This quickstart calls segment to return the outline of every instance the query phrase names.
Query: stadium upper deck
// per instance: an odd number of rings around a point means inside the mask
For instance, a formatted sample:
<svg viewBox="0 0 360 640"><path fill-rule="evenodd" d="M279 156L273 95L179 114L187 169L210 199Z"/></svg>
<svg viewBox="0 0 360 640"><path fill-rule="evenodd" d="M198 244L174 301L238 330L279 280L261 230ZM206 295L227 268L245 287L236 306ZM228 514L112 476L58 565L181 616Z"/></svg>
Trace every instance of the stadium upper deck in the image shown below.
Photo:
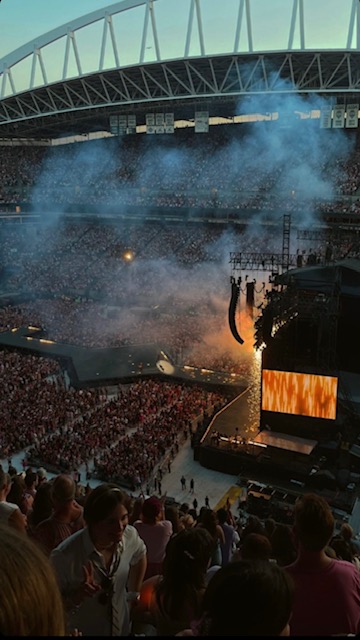
<svg viewBox="0 0 360 640"><path fill-rule="evenodd" d="M148 113L160 108L174 112L175 119L194 118L194 110L207 109L210 115L233 117L240 108L244 113L253 106L244 102L244 98L255 95L264 96L264 110L269 111L269 96L287 93L326 95L334 105L337 100L353 102L359 90L360 3L356 0L345 0L330 5L322 0L280 0L275 3L268 0L226 0L226 8L215 0L124 0L88 14L38 37L0 59L0 137L52 138L62 135L109 129L109 115L135 113L137 124L144 124Z"/></svg>

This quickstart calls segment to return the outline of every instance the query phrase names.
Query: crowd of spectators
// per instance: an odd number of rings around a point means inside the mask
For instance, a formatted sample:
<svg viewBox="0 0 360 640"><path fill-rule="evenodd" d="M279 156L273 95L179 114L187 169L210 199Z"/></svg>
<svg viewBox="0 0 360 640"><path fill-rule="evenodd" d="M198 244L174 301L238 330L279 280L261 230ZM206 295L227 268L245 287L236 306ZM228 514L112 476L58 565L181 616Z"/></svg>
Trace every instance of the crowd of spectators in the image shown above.
<svg viewBox="0 0 360 640"><path fill-rule="evenodd" d="M0 351L0 373L2 393L0 398L1 414L1 434L0 457L5 458L18 452L32 444L36 445L49 435L65 428L71 428L72 423L81 417L86 417L86 412L91 410L99 401L100 389L88 390L76 390L72 388L66 388L58 365L55 361L22 354L16 352Z"/></svg>
<svg viewBox="0 0 360 640"><path fill-rule="evenodd" d="M136 225L90 224L83 221L78 224L57 222L49 225L44 221L38 225L2 225L1 268L8 271L7 287L28 290L53 292L68 290L82 292L89 290L98 295L103 291L114 299L124 300L124 291L131 286L133 295L143 296L157 277L157 289L167 281L167 289L170 289L169 274L165 271L171 269L176 273L176 269L196 266L204 263L219 263L219 252L216 248L216 242L221 240L221 231L210 227L171 226L151 224ZM174 280L172 290L175 295L182 286ZM139 263L139 258L147 263L145 271ZM232 241L236 244L238 238L234 232ZM129 261L125 260L129 254L135 259Z"/></svg>
<svg viewBox="0 0 360 640"><path fill-rule="evenodd" d="M0 354L0 373L3 392L0 399L2 421L0 451L0 458L8 458L26 448L26 459L36 461L39 466L72 472L84 464L102 479L115 478L131 485L141 485L151 477L153 469L161 462L166 453L186 435L190 437L197 420L213 413L226 402L226 396L194 387L162 383L150 380L119 386L117 395L108 397L106 390L101 388L78 390L66 386L57 364L50 360L3 350Z"/></svg>
<svg viewBox="0 0 360 640"><path fill-rule="evenodd" d="M319 139L317 154L309 154L305 144L297 143L296 136L292 142L296 152L290 155L273 146L272 153L266 152L266 144L271 148L272 135L279 137L280 131L260 133L258 127L213 127L208 135L197 135L187 130L178 131L172 136L151 136L141 135L112 138L53 147L39 146L6 146L2 151L0 162L0 200L4 205L31 202L37 207L45 205L56 209L84 205L119 207L201 208L227 210L266 210L301 211L306 201L319 209L341 211L360 208L349 196L356 196L360 183L360 169L359 154L354 134L347 154L340 155L340 146L335 150L333 144ZM307 167L329 191L314 188L313 195L309 191L309 183L303 175L303 167ZM289 142L284 138L284 148Z"/></svg>
<svg viewBox="0 0 360 640"><path fill-rule="evenodd" d="M114 347L125 344L160 343L168 348L175 359L196 366L241 372L244 364L235 361L226 331L228 300L228 255L224 256L224 245L216 246L216 241L221 242L219 231L209 228L188 229L184 226L165 228L149 225L114 228L105 224L69 224L49 229L36 225L4 225L0 262L2 266L1 288L4 294L17 293L17 304L0 308L0 330L6 330L15 326L26 325L45 327L49 339L85 346ZM121 256L125 247L131 248L136 256L132 264L123 263ZM275 241L259 238L259 245L269 249ZM117 245L117 255L112 255Z"/></svg>
<svg viewBox="0 0 360 640"><path fill-rule="evenodd" d="M126 344L157 343L167 349L178 363L247 375L250 365L246 358L232 353L226 315L228 302L218 284L223 275L222 258L206 249L218 239L220 234L210 229L196 230L131 226L124 230L101 224L61 223L55 227L4 225L4 240L1 251L2 273L1 289L4 295L16 293L16 303L0 307L0 332L23 326L41 327L47 339L89 347L115 347ZM57 362L13 352L2 351L0 362L3 388L7 391L2 397L2 414L1 457L6 458L31 445L26 457L55 470L74 471L84 464L100 478L120 480L132 486L145 483L160 460L196 427L196 421L210 415L228 399L194 387L145 381L125 387L120 385L116 394L109 398L105 389L75 390L67 386L63 371ZM131 247L136 257L133 265L121 264L118 268L119 277L114 277L115 264L119 264L123 250ZM175 254L179 263L189 261L185 267L186 281L176 277L179 267L171 264ZM127 267L134 267L129 280Z"/></svg>
<svg viewBox="0 0 360 640"><path fill-rule="evenodd" d="M124 482L137 487L143 485L151 476L154 469L177 442L183 439L185 433L190 436L193 423L198 417L212 413L226 402L226 397L194 387L162 383L150 380L134 383L104 404L97 407L71 426L67 425L56 433L43 438L35 445L31 447L28 453L29 458L50 466L67 470L76 469L86 461L93 464L94 472L100 479Z"/></svg>

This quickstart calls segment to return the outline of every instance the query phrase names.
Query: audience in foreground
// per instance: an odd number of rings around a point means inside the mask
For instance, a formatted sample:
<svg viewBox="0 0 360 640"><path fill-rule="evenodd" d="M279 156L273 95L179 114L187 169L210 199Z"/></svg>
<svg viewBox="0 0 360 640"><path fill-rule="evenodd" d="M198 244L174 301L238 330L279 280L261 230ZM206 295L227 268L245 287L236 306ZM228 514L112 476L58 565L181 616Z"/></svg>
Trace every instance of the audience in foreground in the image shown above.
<svg viewBox="0 0 360 640"><path fill-rule="evenodd" d="M329 557L325 551L333 535L335 522L330 506L323 498L315 494L309 493L300 497L295 505L294 520L294 532L298 549L296 561L284 568L292 577L295 584L295 591L293 613L291 620L291 634L298 636L339 635L356 634L360 632L360 574L356 566L350 562Z"/></svg>
<svg viewBox="0 0 360 640"><path fill-rule="evenodd" d="M74 497L75 481L63 474L38 488L28 516L31 526L19 533L7 515L7 509L20 514L24 524L27 520L15 504L11 505L7 500L11 480L1 467L3 517L0 523L0 575L3 581L2 596L0 600L0 631L5 635L92 635L227 636L278 635L309 636L357 635L360 631L360 572L353 558L355 542L349 555L345 553L350 543L341 536L343 532L356 542L352 529L346 527L334 536L335 522L331 507L323 498L308 492L296 500L292 532L296 559L282 567L281 536L278 541L279 551L275 553L274 534L280 523L275 523L270 537L259 518L249 517L247 527L238 529L240 540L230 560L212 566L217 540L205 526L198 526L200 518L193 509L192 526L172 532L165 546L165 557L158 574L145 579L148 549L132 522L143 523L136 517L145 503L159 510L163 502L154 496L138 502L115 484L105 483L87 492L80 506ZM85 518L78 532L67 531L67 537L51 550L30 539L41 522L49 523L49 507L53 516L58 513L54 496L76 505L76 515ZM185 503L177 508L179 515L188 507ZM36 507L39 498L43 507L38 514ZM282 544L287 548L288 530Z"/></svg>
<svg viewBox="0 0 360 640"><path fill-rule="evenodd" d="M1 580L0 617L0 628L2 637L13 636L65 636L65 621L62 600L53 569L48 559L42 551L27 537L18 533L14 528L5 524L0 524L0 572Z"/></svg>
<svg viewBox="0 0 360 640"><path fill-rule="evenodd" d="M192 621L198 617L201 610L201 604L206 586L206 573L210 564L215 545L214 539L204 527L194 527L190 529L184 529L170 539L167 545L162 575L155 576L145 581L141 591L139 604L133 611L133 631L141 633L145 631L146 635L151 635L151 628L155 629L158 635L164 636L176 634L189 626Z"/></svg>
<svg viewBox="0 0 360 640"><path fill-rule="evenodd" d="M237 560L229 563L217 571L210 581L204 595L202 603L202 614L199 620L193 623L191 628L178 635L210 636L227 636L290 636L290 623L293 599L293 586L291 578L284 570L276 564L267 561L253 560Z"/></svg>

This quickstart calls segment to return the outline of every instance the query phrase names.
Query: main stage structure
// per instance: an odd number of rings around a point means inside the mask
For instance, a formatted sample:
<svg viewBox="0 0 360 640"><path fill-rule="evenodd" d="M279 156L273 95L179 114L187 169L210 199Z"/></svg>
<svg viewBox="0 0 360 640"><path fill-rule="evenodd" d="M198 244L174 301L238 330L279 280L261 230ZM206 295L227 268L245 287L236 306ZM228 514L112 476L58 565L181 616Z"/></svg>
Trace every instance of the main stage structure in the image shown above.
<svg viewBox="0 0 360 640"><path fill-rule="evenodd" d="M266 303L256 322L256 347L262 350L260 405L260 422L258 426L249 424L249 403L246 391L214 418L201 439L194 455L205 467L240 475L244 484L260 482L260 487L272 485L286 487L291 497L304 490L328 491L329 500L351 514L355 499L350 491L360 479L359 450L360 416L358 397L360 385L360 364L354 344L360 308L360 259L349 258L328 263L291 268L274 277L273 286ZM269 495L264 496L261 487L256 493L264 514L264 505L268 505Z"/></svg>

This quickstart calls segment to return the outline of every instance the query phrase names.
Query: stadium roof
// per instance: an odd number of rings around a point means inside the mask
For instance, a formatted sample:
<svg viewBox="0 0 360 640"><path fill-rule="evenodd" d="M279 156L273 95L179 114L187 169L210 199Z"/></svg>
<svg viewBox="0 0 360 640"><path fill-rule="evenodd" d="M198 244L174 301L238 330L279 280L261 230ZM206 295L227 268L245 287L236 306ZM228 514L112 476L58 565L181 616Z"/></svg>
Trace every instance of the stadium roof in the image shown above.
<svg viewBox="0 0 360 640"><path fill-rule="evenodd" d="M360 0L342 0L330 12L326 0L279 0L275 3L269 0L226 0L226 4L212 0L123 0L78 18L36 38L0 59L0 137L55 137L61 134L83 133L101 129L109 130L109 115L136 113L138 123L144 123L146 113L159 109L175 112L175 118L193 118L195 110L208 109L214 115L236 116L244 98L254 95L264 95L264 110L269 94L297 93L310 94L328 94L335 102L339 95L352 103L360 88ZM321 29L314 27L318 22L318 11L322 6Z"/></svg>

